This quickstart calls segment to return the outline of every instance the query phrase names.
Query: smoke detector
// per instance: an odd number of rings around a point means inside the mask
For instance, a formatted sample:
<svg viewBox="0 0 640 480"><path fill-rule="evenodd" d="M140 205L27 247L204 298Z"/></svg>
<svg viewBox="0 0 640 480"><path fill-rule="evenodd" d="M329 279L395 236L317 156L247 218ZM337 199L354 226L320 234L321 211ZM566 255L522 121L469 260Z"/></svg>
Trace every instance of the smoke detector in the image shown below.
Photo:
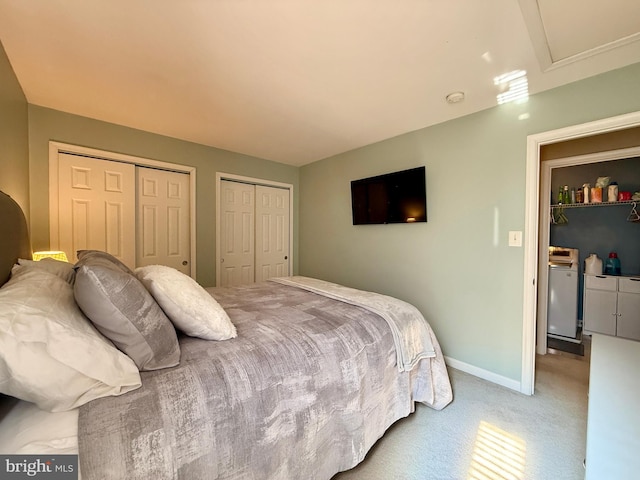
<svg viewBox="0 0 640 480"><path fill-rule="evenodd" d="M462 102L465 98L465 96L464 92L459 91L457 92L453 92L449 94L445 97L447 103L452 104L458 103Z"/></svg>

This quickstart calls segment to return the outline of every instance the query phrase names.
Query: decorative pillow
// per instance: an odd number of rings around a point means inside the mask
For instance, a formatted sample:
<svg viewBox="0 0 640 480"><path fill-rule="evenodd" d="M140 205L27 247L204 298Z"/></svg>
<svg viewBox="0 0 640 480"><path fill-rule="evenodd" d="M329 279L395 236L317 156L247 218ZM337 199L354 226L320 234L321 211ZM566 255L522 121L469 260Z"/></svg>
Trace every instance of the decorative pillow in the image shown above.
<svg viewBox="0 0 640 480"><path fill-rule="evenodd" d="M51 273L55 274L69 283L73 284L75 273L74 266L72 263L61 261L51 258L45 258L39 261L35 261L27 259L18 259L18 265L23 267L32 268L41 268Z"/></svg>
<svg viewBox="0 0 640 480"><path fill-rule="evenodd" d="M10 280L0 290L0 392L34 403L46 411L64 411L73 409L97 398L125 393L141 386L140 375L134 363L99 333L82 313L74 301L73 287L61 278L41 268L15 268Z"/></svg>
<svg viewBox="0 0 640 480"><path fill-rule="evenodd" d="M135 269L135 274L152 295L176 327L188 335L209 340L224 340L238 336L235 327L224 310L212 296L192 278L171 267L160 265L151 265Z"/></svg>
<svg viewBox="0 0 640 480"><path fill-rule="evenodd" d="M100 259L108 262L118 267L122 270L133 275L133 271L126 265L121 261L111 254L103 251L95 250L78 250L76 254L78 259L87 261L89 259Z"/></svg>
<svg viewBox="0 0 640 480"><path fill-rule="evenodd" d="M99 330L134 361L140 370L154 370L176 366L180 359L180 350L175 330L170 321L141 282L132 274L125 271L119 266L103 255L84 255L76 264L76 277L74 287L75 298L80 308Z"/></svg>

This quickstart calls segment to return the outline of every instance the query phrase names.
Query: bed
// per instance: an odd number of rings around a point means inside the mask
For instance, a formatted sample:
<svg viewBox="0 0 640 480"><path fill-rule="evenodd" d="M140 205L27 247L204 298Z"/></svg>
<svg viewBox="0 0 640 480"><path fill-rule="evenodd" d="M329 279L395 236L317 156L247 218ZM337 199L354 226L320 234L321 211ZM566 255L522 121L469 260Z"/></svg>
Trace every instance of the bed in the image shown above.
<svg viewBox="0 0 640 480"><path fill-rule="evenodd" d="M287 277L244 286L203 289L190 278L158 266L131 271L103 252L84 252L76 265L32 262L26 223L17 203L0 192L0 221L6 234L0 240L0 268L0 393L0 454L79 455L81 479L327 479L360 463L372 446L392 424L414 412L416 401L440 410L452 401L452 392L442 354L433 331L416 308L400 300L305 277ZM41 312L34 314L33 300L39 298ZM46 332L34 332L39 323L47 325ZM16 307L16 297L29 297ZM78 322L70 327L68 317Z"/></svg>

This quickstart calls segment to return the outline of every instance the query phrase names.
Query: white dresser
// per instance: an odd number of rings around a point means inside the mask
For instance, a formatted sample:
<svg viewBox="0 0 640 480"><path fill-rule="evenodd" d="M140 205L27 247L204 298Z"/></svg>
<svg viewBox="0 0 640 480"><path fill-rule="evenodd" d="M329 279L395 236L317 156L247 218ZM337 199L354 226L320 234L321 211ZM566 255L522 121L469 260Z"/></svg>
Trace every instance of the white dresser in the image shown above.
<svg viewBox="0 0 640 480"><path fill-rule="evenodd" d="M630 277L626 276L590 275L584 274L583 328L586 333L599 333L636 340L640 340L640 276Z"/></svg>

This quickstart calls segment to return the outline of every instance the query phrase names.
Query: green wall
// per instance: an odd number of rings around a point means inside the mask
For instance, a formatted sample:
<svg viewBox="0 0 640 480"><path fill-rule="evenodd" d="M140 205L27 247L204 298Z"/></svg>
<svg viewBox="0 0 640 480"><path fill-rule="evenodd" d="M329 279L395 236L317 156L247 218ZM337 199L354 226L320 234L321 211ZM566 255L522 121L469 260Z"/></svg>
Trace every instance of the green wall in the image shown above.
<svg viewBox="0 0 640 480"><path fill-rule="evenodd" d="M27 215L29 207L29 184L28 180L29 172L28 149L28 110L26 98L19 84L1 43L0 44L0 190L8 194L19 203Z"/></svg>
<svg viewBox="0 0 640 480"><path fill-rule="evenodd" d="M507 247L508 231L524 229L526 144L528 135L640 110L640 63L626 68L532 96L527 103L504 105L374 144L302 167L300 175L300 273L396 296L416 305L432 325L447 356L458 361L517 382L521 380L524 248ZM350 180L412 167L426 165L428 209L428 224L417 224L352 226L351 221Z"/></svg>
<svg viewBox="0 0 640 480"><path fill-rule="evenodd" d="M29 150L30 166L32 247L36 250L49 248L49 201L48 180L49 144L50 140L118 153L196 167L196 212L197 232L196 236L197 260L196 269L198 281L205 286L215 286L215 180L217 171L291 184L294 186L294 270L297 265L297 244L298 228L297 223L299 180L299 169L294 167L138 130L74 115L29 104Z"/></svg>

